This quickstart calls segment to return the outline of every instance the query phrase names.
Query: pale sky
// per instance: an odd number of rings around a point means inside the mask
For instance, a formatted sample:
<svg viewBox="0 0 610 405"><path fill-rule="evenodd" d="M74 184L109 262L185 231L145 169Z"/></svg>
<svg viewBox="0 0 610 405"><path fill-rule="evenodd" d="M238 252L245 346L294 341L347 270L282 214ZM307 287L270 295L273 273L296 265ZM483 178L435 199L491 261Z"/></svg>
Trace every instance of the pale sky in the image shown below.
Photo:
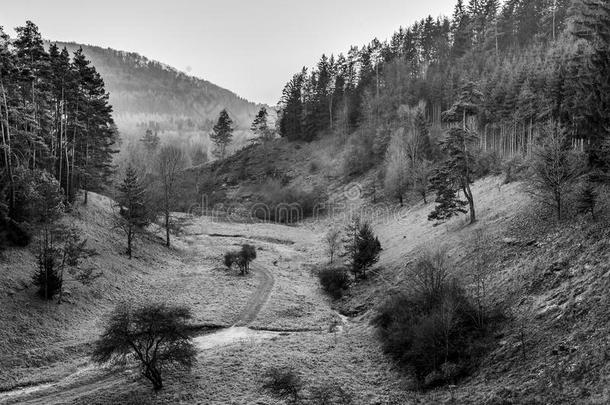
<svg viewBox="0 0 610 405"><path fill-rule="evenodd" d="M388 39L394 31L430 14L435 17L442 15L451 15L456 0L311 0L305 1L277 0L102 0L95 1L75 0L0 0L0 23L9 35L14 36L13 27L23 25L28 18L37 24L46 39L77 42L139 53L226 88L251 101L274 105L278 102L283 86L301 67L314 65L322 54L346 52L351 45L362 45L374 38Z"/></svg>

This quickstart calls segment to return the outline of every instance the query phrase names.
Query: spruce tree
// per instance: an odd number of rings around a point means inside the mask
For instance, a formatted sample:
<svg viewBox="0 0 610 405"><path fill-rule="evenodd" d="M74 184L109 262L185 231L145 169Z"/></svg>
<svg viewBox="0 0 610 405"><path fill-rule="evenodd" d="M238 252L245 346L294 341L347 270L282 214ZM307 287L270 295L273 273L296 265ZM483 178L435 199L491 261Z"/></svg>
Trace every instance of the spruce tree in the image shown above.
<svg viewBox="0 0 610 405"><path fill-rule="evenodd" d="M342 241L344 245L344 250L341 257L346 258L347 264L354 275L356 279L361 278L366 278L366 270L378 261L381 250L381 246L379 240L374 234L370 223L361 220L356 216L347 225L345 231L345 236Z"/></svg>

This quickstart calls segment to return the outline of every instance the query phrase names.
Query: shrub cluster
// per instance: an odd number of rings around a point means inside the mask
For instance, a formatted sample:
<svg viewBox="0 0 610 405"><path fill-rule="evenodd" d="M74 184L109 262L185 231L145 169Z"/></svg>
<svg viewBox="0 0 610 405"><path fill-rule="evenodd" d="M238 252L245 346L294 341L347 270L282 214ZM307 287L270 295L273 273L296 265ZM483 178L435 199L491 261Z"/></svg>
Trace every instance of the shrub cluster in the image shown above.
<svg viewBox="0 0 610 405"><path fill-rule="evenodd" d="M303 389L303 381L293 368L289 367L274 367L267 370L265 383L263 384L263 388L279 399L295 404L299 401L301 393Z"/></svg>
<svg viewBox="0 0 610 405"><path fill-rule="evenodd" d="M307 191L284 185L281 181L275 180L270 180L264 184L259 188L260 200L255 203L251 208L251 213L254 217L264 221L268 221L287 224L295 223L305 218L313 216L317 207L324 201L324 194L318 189Z"/></svg>
<svg viewBox="0 0 610 405"><path fill-rule="evenodd" d="M224 263L226 267L230 270L234 264L238 266L242 275L249 273L250 269L250 263L257 257L256 248L253 246L245 243L239 251L235 251L227 252L224 256Z"/></svg>
<svg viewBox="0 0 610 405"><path fill-rule="evenodd" d="M447 383L452 383L471 372L489 345L489 333L494 324L494 317L485 312L481 315L481 309L474 304L457 282L448 276L446 263L441 255L424 257L417 262L413 274L414 284L412 290L391 297L382 306L374 322L379 329L384 351L393 357L403 366L412 372L422 387L429 388Z"/></svg>
<svg viewBox="0 0 610 405"><path fill-rule="evenodd" d="M324 291L329 294L332 298L337 299L341 298L345 290L349 287L350 279L346 270L342 268L336 268L331 267L320 270L317 274L319 281Z"/></svg>
<svg viewBox="0 0 610 405"><path fill-rule="evenodd" d="M14 246L25 247L31 242L31 236L25 228L13 220L0 214L0 248L7 246Z"/></svg>
<svg viewBox="0 0 610 405"><path fill-rule="evenodd" d="M344 175L348 177L356 176L365 173L375 165L379 161L379 157L372 152L374 145L374 136L364 130L358 130L350 138L347 145L347 151L343 165Z"/></svg>
<svg viewBox="0 0 610 405"><path fill-rule="evenodd" d="M267 391L273 396L290 404L297 404L301 402L304 396L302 394L306 387L303 380L295 369L289 365L282 367L273 367L268 369L265 374L265 379L262 388ZM325 383L311 387L309 399L306 403L310 403L318 405L348 405L353 403L353 395L335 382L327 380Z"/></svg>

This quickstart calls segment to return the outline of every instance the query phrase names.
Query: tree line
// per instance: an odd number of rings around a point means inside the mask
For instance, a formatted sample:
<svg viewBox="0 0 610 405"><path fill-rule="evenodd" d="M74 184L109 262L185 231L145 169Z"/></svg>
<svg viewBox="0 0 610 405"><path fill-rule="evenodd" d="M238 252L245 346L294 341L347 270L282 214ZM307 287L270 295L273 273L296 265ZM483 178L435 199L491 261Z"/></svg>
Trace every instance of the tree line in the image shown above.
<svg viewBox="0 0 610 405"><path fill-rule="evenodd" d="M55 183L62 190L64 202L71 203L75 200L77 190L83 189L87 200L87 191L98 191L110 182L112 158L118 137L103 79L79 49L71 56L66 48L60 49L52 43L47 51L37 26L29 20L24 26L15 28L17 35L13 40L0 28L0 131L1 137L0 172L4 193L4 199L8 216L16 220L28 220L27 206L33 182L47 180Z"/></svg>
<svg viewBox="0 0 610 405"><path fill-rule="evenodd" d="M481 147L507 155L530 150L539 124L552 120L568 130L571 138L581 140L583 147L593 151L608 133L608 110L610 106L609 57L609 5L601 0L509 0L500 5L500 0L458 0L452 18L426 18L407 28L401 28L387 41L374 40L362 47L353 47L345 54L323 56L313 69L302 68L285 86L280 103L279 133L288 139L309 141L322 134L331 132L352 133L360 129L373 139L378 156L383 156L392 130L400 125L399 109L403 104L412 107L424 101L426 118L430 124L448 126L444 112L450 111L466 85L471 82L482 95L470 123L480 134Z"/></svg>

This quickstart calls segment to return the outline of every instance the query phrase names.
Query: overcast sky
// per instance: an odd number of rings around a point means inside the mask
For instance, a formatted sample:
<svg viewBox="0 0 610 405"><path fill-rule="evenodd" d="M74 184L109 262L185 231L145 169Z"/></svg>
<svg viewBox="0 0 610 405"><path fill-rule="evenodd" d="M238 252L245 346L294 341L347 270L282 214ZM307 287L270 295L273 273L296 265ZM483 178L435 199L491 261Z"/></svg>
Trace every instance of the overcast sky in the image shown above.
<svg viewBox="0 0 610 405"><path fill-rule="evenodd" d="M252 101L275 105L279 99L284 83L303 66L312 66L323 53L330 54L348 51L350 45L363 45L375 37L386 39L400 26L406 26L429 14L435 16L451 14L456 0L217 0L105 0L97 1L71 0L0 0L0 23L10 35L14 36L13 27L23 25L28 18L37 24L46 40L71 41L136 52L227 88Z"/></svg>

